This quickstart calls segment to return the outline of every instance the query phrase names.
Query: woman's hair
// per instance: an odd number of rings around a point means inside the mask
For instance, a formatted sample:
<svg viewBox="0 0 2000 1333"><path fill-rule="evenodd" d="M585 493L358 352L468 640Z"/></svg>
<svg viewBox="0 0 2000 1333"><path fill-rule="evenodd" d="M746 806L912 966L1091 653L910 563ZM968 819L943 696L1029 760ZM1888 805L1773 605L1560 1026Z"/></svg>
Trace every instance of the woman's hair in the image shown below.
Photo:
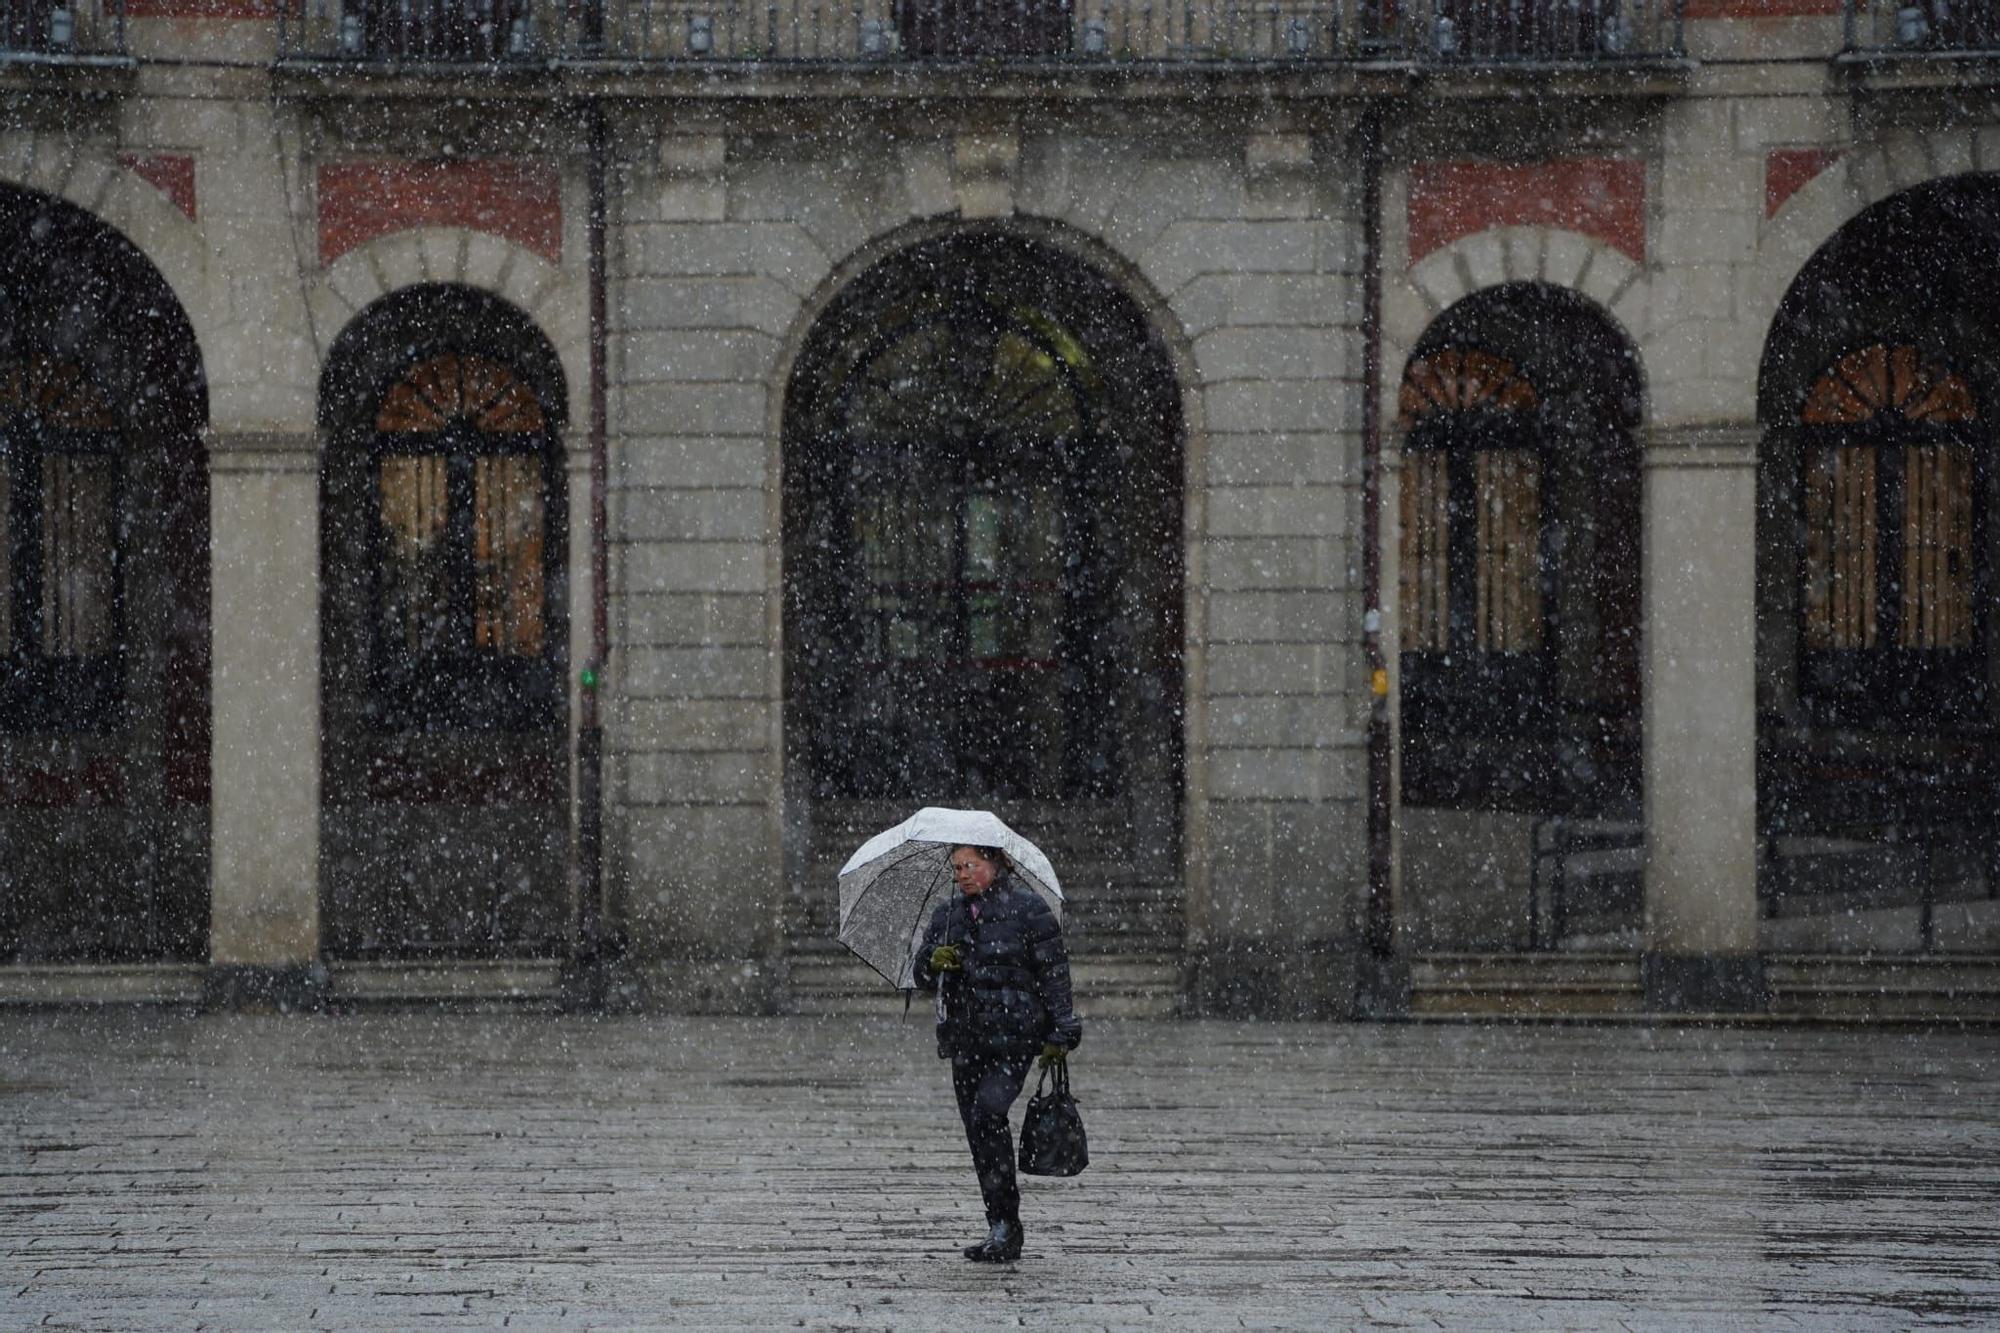
<svg viewBox="0 0 2000 1333"><path fill-rule="evenodd" d="M997 871L1003 874L1014 870L1012 861L1003 850L997 847L972 844L959 844L954 847L954 851L961 847L970 849L995 866Z"/></svg>

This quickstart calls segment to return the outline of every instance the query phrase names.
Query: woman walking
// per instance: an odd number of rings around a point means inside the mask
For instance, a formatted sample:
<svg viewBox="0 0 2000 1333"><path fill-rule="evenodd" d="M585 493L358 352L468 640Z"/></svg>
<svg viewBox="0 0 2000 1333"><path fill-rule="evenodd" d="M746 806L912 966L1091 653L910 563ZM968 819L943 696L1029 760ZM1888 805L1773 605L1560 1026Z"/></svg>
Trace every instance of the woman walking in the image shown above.
<svg viewBox="0 0 2000 1333"><path fill-rule="evenodd" d="M989 1236L963 1251L974 1262L1010 1262L1021 1256L1023 1241L1014 1150L1007 1116L1039 1049L1043 1065L1063 1060L1081 1039L1081 1024L1074 1012L1066 948L1056 916L1037 894L1015 882L1007 857L997 847L955 846L949 863L960 895L936 909L916 953L914 974L917 987L937 994L939 1055L952 1061L952 1081L984 1201Z"/></svg>

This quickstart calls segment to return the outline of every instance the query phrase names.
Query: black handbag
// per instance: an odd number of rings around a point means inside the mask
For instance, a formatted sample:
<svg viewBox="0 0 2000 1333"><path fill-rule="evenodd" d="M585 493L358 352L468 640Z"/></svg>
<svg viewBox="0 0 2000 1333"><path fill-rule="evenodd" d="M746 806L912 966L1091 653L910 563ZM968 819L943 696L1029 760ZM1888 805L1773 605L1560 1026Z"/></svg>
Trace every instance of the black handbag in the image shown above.
<svg viewBox="0 0 2000 1333"><path fill-rule="evenodd" d="M1058 1062L1044 1068L1026 1110L1019 1143L1019 1170L1026 1174L1049 1176L1075 1176L1090 1163L1086 1135L1077 1102L1071 1094L1066 1062ZM1043 1086L1053 1068L1053 1080L1045 1092Z"/></svg>

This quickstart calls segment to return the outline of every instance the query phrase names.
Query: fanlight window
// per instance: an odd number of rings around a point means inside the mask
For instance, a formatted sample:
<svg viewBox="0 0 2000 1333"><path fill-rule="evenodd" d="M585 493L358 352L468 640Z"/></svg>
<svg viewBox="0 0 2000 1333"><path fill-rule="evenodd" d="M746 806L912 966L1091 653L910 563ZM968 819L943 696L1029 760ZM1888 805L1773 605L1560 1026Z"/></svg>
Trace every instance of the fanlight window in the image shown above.
<svg viewBox="0 0 2000 1333"><path fill-rule="evenodd" d="M1804 642L1808 650L1862 652L1888 647L1921 652L1970 649L1976 640L1977 483L1981 467L1969 429L1978 419L1972 391L1960 374L1922 358L1914 347L1877 344L1844 355L1811 385L1800 416L1809 429L1802 456L1806 528L1803 566Z"/></svg>
<svg viewBox="0 0 2000 1333"><path fill-rule="evenodd" d="M1547 636L1541 561L1543 459L1526 427L1539 402L1534 388L1509 361L1482 351L1453 347L1419 358L1407 371L1400 395L1400 409L1411 429L1401 499L1401 593L1407 650L1442 654L1457 648L1497 654L1530 654L1542 650Z"/></svg>
<svg viewBox="0 0 2000 1333"><path fill-rule="evenodd" d="M7 685L0 693L0 705L14 726L65 727L85 724L112 706L117 688L119 474L115 417L105 397L77 366L40 353L0 363L0 660L7 664Z"/></svg>
<svg viewBox="0 0 2000 1333"><path fill-rule="evenodd" d="M402 693L401 703L445 710L428 722L476 723L482 705L518 705L526 701L482 698L504 688L520 691L526 682L506 679L506 663L536 664L548 656L550 579L548 430L541 404L509 368L494 360L451 352L419 363L386 393L377 414L374 501L376 534L376 662L386 690ZM456 677L465 688L455 699L433 697L433 682Z"/></svg>

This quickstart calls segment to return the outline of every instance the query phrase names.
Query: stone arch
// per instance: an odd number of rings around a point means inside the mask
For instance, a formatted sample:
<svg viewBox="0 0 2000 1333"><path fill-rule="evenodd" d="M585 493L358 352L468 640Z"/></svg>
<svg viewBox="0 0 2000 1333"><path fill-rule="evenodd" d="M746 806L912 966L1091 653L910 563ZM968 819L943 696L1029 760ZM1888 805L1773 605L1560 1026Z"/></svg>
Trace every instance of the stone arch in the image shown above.
<svg viewBox="0 0 2000 1333"><path fill-rule="evenodd" d="M569 809L567 679L573 635L569 481L562 450L572 386L545 330L521 307L463 282L397 285L365 306L333 339L318 386L321 709L321 947L335 957L546 956L564 938Z"/></svg>
<svg viewBox="0 0 2000 1333"><path fill-rule="evenodd" d="M1745 322L1768 332L1801 269L1846 226L1869 208L1918 185L1959 176L2000 172L2000 141L1965 126L1922 132L1900 132L1844 155L1790 198L1762 228L1755 257L1755 272L1748 286L1748 304L1741 317ZM1744 401L1754 402L1754 387Z"/></svg>
<svg viewBox="0 0 2000 1333"><path fill-rule="evenodd" d="M576 276L529 249L486 232L454 227L407 228L356 247L327 267L307 293L314 339L323 365L333 356L335 345L361 315L386 296L420 285L456 286L482 292L512 306L543 334L560 363L566 393L563 406L568 420L581 420L584 407L578 397L588 384L588 307L586 286Z"/></svg>
<svg viewBox="0 0 2000 1333"><path fill-rule="evenodd" d="M0 372L8 417L6 541L37 555L0 573L0 595L8 600L7 668L0 671L0 767L11 789L0 795L0 855L22 870L0 910L0 958L27 961L199 958L206 944L210 774L209 493L203 430L210 417L210 384L197 330L155 257L104 217L108 185L47 164L35 180L69 187L84 203L50 190L0 183ZM21 800L39 786L48 796Z"/></svg>
<svg viewBox="0 0 2000 1333"><path fill-rule="evenodd" d="M0 182L44 194L76 206L119 234L154 266L187 316L205 360L222 337L221 322L207 300L208 266L200 227L173 205L159 190L95 145L81 145L67 136L45 133L23 134L0 153Z"/></svg>
<svg viewBox="0 0 2000 1333"><path fill-rule="evenodd" d="M1756 363L1758 798L1760 892L1779 905L1778 947L1820 947L1830 921L1892 921L1906 900L1877 898L1853 865L1889 844L1916 871L1898 887L1946 903L1957 893L1956 858L1993 855L1991 828L1951 823L1957 811L1993 807L1991 724L2000 713L2000 628L1991 613L2000 482L1990 460L1994 406L2000 403L2000 326L1978 281L2000 258L1989 224L2000 204L2000 151L1980 154L1973 134L1895 134L1814 182L1775 220L1760 259L1761 342ZM1798 861L1799 838L1833 828L1841 839L1834 856ZM1822 892L1826 884L1863 884L1862 892L1833 899ZM1948 386L1930 399L1912 392L1912 383ZM1839 736L1839 762L1826 761L1826 737Z"/></svg>
<svg viewBox="0 0 2000 1333"><path fill-rule="evenodd" d="M1646 394L1653 279L1646 269L1614 246L1570 230L1542 226L1491 228L1436 250L1401 274L1384 274L1380 402L1383 421L1395 421L1398 392L1406 366L1420 339L1442 313L1478 291L1508 283L1542 283L1571 291L1585 298L1625 339L1637 354L1642 394Z"/></svg>
<svg viewBox="0 0 2000 1333"><path fill-rule="evenodd" d="M972 223L955 216L918 218L875 236L826 270L797 310L778 347L776 360L768 367L768 384L789 385L807 340L820 317L859 276L912 245L955 234L989 234L1017 236L1062 252L1106 277L1145 313L1148 323L1170 357L1181 392L1182 420L1191 478L1198 459L1202 417L1199 378L1186 311L1179 308L1141 273L1138 264L1091 232L1061 218L1019 215L1003 219ZM771 398L772 475L777 474L785 405L783 393Z"/></svg>

